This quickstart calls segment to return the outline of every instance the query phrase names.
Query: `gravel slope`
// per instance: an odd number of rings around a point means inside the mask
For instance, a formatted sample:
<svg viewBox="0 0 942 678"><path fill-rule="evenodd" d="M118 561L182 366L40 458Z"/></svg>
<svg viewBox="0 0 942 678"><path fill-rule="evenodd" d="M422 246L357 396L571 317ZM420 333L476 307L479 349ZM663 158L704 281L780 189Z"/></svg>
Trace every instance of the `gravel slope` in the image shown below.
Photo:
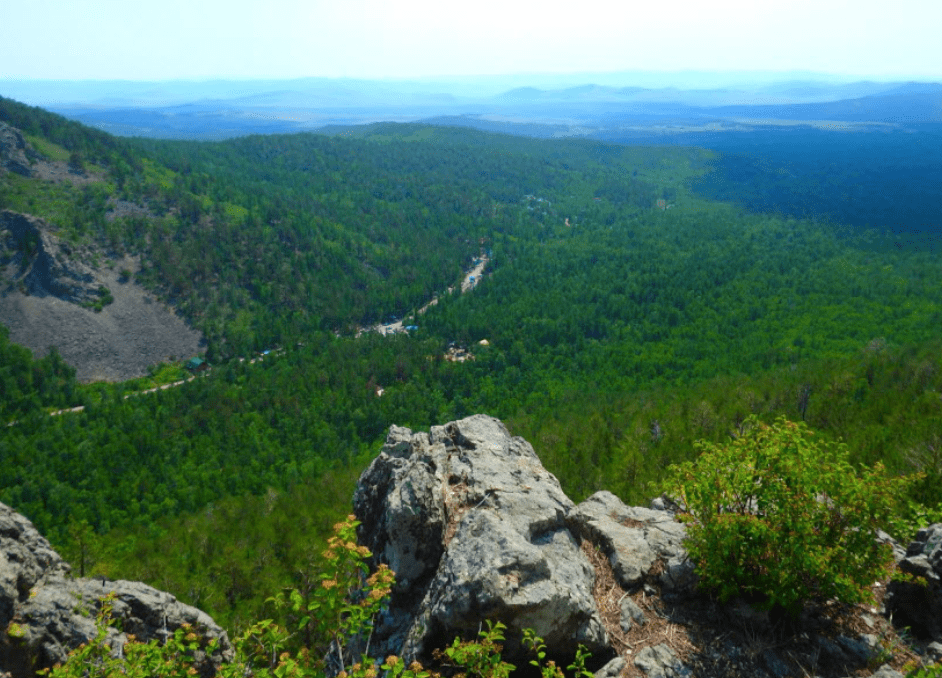
<svg viewBox="0 0 942 678"><path fill-rule="evenodd" d="M27 295L8 288L0 296L0 321L9 328L11 340L28 348L38 357L46 354L50 346L56 346L63 358L77 370L77 377L81 382L104 381L119 381L145 375L148 367L158 362L191 357L204 349L204 339L201 333L192 329L167 306L158 302L143 288L131 281L120 283L118 271L124 268L136 270L135 262L127 260L117 262L113 269L100 269L95 277L111 290L115 301L98 313L50 295L42 296Z"/></svg>

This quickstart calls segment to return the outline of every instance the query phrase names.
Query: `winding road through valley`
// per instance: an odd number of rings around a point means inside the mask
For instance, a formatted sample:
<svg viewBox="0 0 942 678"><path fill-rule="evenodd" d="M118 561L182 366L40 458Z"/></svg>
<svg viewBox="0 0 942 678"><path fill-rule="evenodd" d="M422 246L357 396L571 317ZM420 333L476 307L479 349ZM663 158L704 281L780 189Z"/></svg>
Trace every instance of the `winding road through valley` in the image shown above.
<svg viewBox="0 0 942 678"><path fill-rule="evenodd" d="M461 283L461 293L466 292L474 288L478 283L489 260L483 253L473 267L466 272ZM358 329L357 336L367 332L375 331L385 335L405 332L407 331L401 320L392 323L380 324ZM126 394L123 398L128 398L132 396L141 395L180 386L196 378L195 375L191 377L134 393ZM52 412L51 416L80 412L84 410L86 406L77 406ZM416 312L417 316L423 314L431 307L438 303L437 295ZM254 363L262 358L261 356L250 361ZM448 289L449 294L455 290L453 286ZM10 422L8 426L13 426L17 422Z"/></svg>

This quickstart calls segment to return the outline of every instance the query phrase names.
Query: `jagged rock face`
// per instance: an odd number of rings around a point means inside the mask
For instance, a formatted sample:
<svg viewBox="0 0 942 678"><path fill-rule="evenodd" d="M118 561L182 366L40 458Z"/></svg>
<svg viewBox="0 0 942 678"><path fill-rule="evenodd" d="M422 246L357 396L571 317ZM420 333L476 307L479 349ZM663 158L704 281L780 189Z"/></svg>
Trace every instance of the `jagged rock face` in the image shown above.
<svg viewBox="0 0 942 678"><path fill-rule="evenodd" d="M914 575L923 577L928 581L935 584L942 583L942 523L937 523L919 531L915 540L907 547L906 556L899 564L900 568Z"/></svg>
<svg viewBox="0 0 942 678"><path fill-rule="evenodd" d="M31 175L30 161L27 154L28 147L20 131L6 123L0 122L0 171L7 170L27 177Z"/></svg>
<svg viewBox="0 0 942 678"><path fill-rule="evenodd" d="M648 584L659 584L663 594L684 593L692 590L696 582L695 572L683 546L686 530L669 511L626 506L610 492L600 491L590 497L569 513L569 521L576 533L598 546L605 552L622 587L629 590Z"/></svg>
<svg viewBox="0 0 942 678"><path fill-rule="evenodd" d="M96 281L95 270L81 261L83 254L62 242L46 223L38 218L4 209L0 214L0 270L10 285L16 286L35 296L51 295L76 304L93 303L101 298L99 292L100 284Z"/></svg>
<svg viewBox="0 0 942 678"><path fill-rule="evenodd" d="M499 620L508 626L507 657L519 657L519 640L523 628L532 628L560 659L574 654L579 644L586 646L599 663L613 654L593 594L597 574L582 551L583 542L600 551L609 561L621 587L632 591L648 585L675 596L691 592L696 580L682 544L685 530L670 511L627 507L611 493L601 491L577 506L564 494L556 478L544 469L529 442L511 435L499 420L480 415L432 428L427 434L392 426L381 453L362 476L353 501L362 543L398 577L389 613L381 621L370 643L380 655L393 654L422 658L459 635L473 638L485 619ZM628 606L621 628L645 622L642 614Z"/></svg>
<svg viewBox="0 0 942 678"><path fill-rule="evenodd" d="M920 579L913 581L893 581L889 584L884 604L888 614L892 614L895 621L899 624L910 627L915 634L942 643L942 523L936 523L919 531L915 539L908 547L904 558L898 562L899 569Z"/></svg>
<svg viewBox="0 0 942 678"><path fill-rule="evenodd" d="M808 610L806 632L786 639L743 601L724 605L695 591L697 578L683 545L687 530L674 514L680 508L661 498L649 508L627 507L610 492L598 492L577 506L566 497L556 479L543 468L530 444L510 434L498 420L479 415L417 433L393 426L380 454L361 477L353 502L361 541L374 553L374 564L385 563L398 574L389 610L379 619L368 644L372 656L398 655L427 662L434 649L449 645L456 636L474 638L485 620L499 620L508 626L503 658L523 668L532 657L520 652L520 630L530 628L545 639L549 655L563 667L581 642L593 653L590 666L599 678L627 673L652 678L748 675L763 678L810 674L803 669L814 666L816 675L837 678L870 673L879 656L879 636L889 623L863 614L841 631L821 620L822 609ZM909 551L910 559L933 569L942 557L942 524L924 531ZM926 607L924 600L899 600L905 609ZM874 675L902 677L887 665Z"/></svg>
<svg viewBox="0 0 942 678"><path fill-rule="evenodd" d="M398 575L390 612L381 622L371 642L380 656L394 653L410 657L427 657L431 650L449 643L456 635L475 637L484 619L499 620L508 625L506 657L518 655L521 630L532 627L558 655L572 655L580 642L600 659L611 653L592 594L595 573L565 521L574 504L563 493L556 478L543 468L532 447L520 437L512 437L500 421L481 415L432 428L428 435L393 426L380 455L362 475L353 501L363 543L373 551L375 560L387 563Z"/></svg>
<svg viewBox="0 0 942 678"><path fill-rule="evenodd" d="M6 671L15 678L35 676L35 671L65 660L69 650L93 638L95 634L94 618L103 596L114 593L113 613L124 632L112 631L110 641L116 648L125 641L127 632L145 642L153 638L163 639L185 623L199 628L207 638L218 638L222 651L215 657L197 657L203 675L212 675L219 663L230 655L231 649L226 633L207 615L198 609L182 604L169 594L137 582L68 578L69 567L28 520L0 503L0 630L4 631L0 640L0 676ZM14 622L20 630L15 637L6 632Z"/></svg>
<svg viewBox="0 0 942 678"><path fill-rule="evenodd" d="M69 567L51 547L49 543L26 518L0 503L0 628L5 629L14 618L20 605L29 599L31 590L43 576L64 575L69 572Z"/></svg>

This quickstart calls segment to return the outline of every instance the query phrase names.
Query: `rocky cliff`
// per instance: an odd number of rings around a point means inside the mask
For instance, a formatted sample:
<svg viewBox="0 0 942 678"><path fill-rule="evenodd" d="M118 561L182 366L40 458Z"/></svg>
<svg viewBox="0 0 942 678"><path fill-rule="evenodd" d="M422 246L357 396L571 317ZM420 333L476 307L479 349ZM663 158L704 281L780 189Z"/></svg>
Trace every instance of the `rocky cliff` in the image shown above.
<svg viewBox="0 0 942 678"><path fill-rule="evenodd" d="M19 130L3 122L0 122L0 172L9 171L28 177L33 173L31 167L33 159L27 143Z"/></svg>
<svg viewBox="0 0 942 678"><path fill-rule="evenodd" d="M663 677L680 676L751 676L759 678L810 675L835 678L854 675L900 676L895 667L916 656L904 647L886 616L922 613L918 631L925 639L915 647L928 654L942 650L938 626L930 621L942 598L938 588L921 588L921 604L897 584L875 583L878 606L830 605L808 609L795 630L776 628L744 599L723 606L697 590L695 573L682 545L686 531L665 500L656 500L650 508L627 507L611 493L599 492L577 506L567 497L526 440L511 436L502 423L482 415L434 427L427 434L393 426L379 455L361 477L353 502L362 542L372 550L376 563L385 563L398 574L391 603L369 642L375 656L394 654L428 660L432 650L459 636L472 639L487 619L507 624L506 656L518 664L527 662L521 644L521 630L529 627L545 638L552 657L565 663L582 643L593 653L593 668L603 675ZM942 573L942 528L941 524L923 532L902 565L932 581Z"/></svg>
<svg viewBox="0 0 942 678"><path fill-rule="evenodd" d="M85 248L78 248L62 242L45 222L34 217L4 209L0 214L0 265L2 276L10 290L17 289L30 295L41 297L51 295L75 304L93 304L101 300L101 282L96 274L96 269L85 262L94 255Z"/></svg>
<svg viewBox="0 0 942 678"><path fill-rule="evenodd" d="M69 578L69 567L27 519L0 503L0 676L8 675L14 678L32 678L36 671L64 660L69 650L93 638L95 634L94 618L104 596L114 594L113 613L123 632L111 631L111 643L118 649L130 633L145 641L164 638L185 623L200 628L208 638L218 638L223 651L216 657L201 657L202 674L210 675L231 649L225 632L204 612L179 602L171 595L137 582Z"/></svg>

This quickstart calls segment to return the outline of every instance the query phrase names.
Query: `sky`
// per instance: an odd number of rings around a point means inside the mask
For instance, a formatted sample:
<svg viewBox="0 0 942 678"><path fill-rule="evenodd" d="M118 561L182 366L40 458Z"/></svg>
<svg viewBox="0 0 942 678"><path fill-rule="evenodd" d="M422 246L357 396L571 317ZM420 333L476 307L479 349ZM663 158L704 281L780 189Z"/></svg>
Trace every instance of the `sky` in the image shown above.
<svg viewBox="0 0 942 678"><path fill-rule="evenodd" d="M375 79L403 79L519 73L715 70L805 71L879 80L942 80L942 0L538 0L476 0L467 3L448 0L134 0L24 0L1 3L0 12L0 84L3 79L126 80L282 79L317 76Z"/></svg>

